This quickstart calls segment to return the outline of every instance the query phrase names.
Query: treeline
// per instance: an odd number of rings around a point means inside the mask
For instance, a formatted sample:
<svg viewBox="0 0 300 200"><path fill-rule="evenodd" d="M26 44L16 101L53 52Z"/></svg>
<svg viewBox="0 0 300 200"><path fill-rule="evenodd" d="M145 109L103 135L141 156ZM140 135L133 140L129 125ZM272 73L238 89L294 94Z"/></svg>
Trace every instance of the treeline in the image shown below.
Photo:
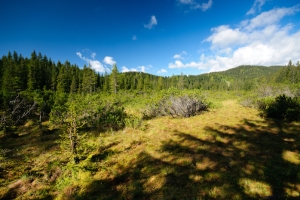
<svg viewBox="0 0 300 200"><path fill-rule="evenodd" d="M109 92L113 93L118 90L135 90L139 91L158 90L166 89L174 87L180 89L226 90L252 90L262 84L269 83L275 83L298 84L300 79L299 63L295 66L290 62L287 67L279 66L266 67L260 66L242 66L222 72L217 72L198 75L192 75L188 76L184 74L168 77L157 76L140 72L135 72L119 73L117 70L115 76L116 81L114 86L112 83L112 74L105 73L103 74L96 73L91 67L85 65L81 68L75 64L71 64L69 61L55 63L45 55L33 51L30 58L25 58L16 52L10 53L0 59L0 76L1 90L4 95L16 94L21 91L50 90L54 92L73 93L78 93L82 94L89 93Z"/></svg>

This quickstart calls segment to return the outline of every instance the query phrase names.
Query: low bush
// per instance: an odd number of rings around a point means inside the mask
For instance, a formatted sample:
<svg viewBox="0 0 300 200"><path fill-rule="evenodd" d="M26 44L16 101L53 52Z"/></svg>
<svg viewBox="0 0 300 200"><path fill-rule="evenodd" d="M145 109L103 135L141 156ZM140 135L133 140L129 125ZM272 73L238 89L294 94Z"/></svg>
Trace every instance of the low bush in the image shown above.
<svg viewBox="0 0 300 200"><path fill-rule="evenodd" d="M98 113L100 114L98 120L99 125L106 126L108 126L114 129L116 129L123 128L125 125L125 119L127 115L126 114L123 106L118 102L111 102L113 103L108 103L104 106L99 108Z"/></svg>
<svg viewBox="0 0 300 200"><path fill-rule="evenodd" d="M143 120L144 119L142 119L138 117L132 116L134 115L130 115L126 117L125 120L125 127L129 128L138 129L144 131L146 129L146 125Z"/></svg>
<svg viewBox="0 0 300 200"><path fill-rule="evenodd" d="M242 106L252 108L256 107L255 106L255 98L250 96L251 97L246 97L241 99L239 102Z"/></svg>
<svg viewBox="0 0 300 200"><path fill-rule="evenodd" d="M267 117L284 120L291 121L296 121L300 120L300 98L298 97L289 97L283 94L278 96L274 99L270 98L266 98L262 100L258 101L259 108L264 114Z"/></svg>
<svg viewBox="0 0 300 200"><path fill-rule="evenodd" d="M159 101L156 103L151 104L147 106L143 113L144 118L148 119L159 116L186 117L190 117L200 113L207 110L208 106L199 95L181 95L177 96L173 95L170 95L163 98Z"/></svg>

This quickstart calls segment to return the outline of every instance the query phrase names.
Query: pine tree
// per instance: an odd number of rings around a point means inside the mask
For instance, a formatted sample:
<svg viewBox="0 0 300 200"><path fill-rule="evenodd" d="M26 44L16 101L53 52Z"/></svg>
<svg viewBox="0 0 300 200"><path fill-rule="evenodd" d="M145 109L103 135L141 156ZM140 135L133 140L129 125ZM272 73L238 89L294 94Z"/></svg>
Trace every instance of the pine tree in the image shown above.
<svg viewBox="0 0 300 200"><path fill-rule="evenodd" d="M95 92L97 77L95 72L90 66L88 67L84 66L83 73L82 84L81 89L82 87L82 91L80 92L86 93L90 93Z"/></svg>
<svg viewBox="0 0 300 200"><path fill-rule="evenodd" d="M144 81L144 91L150 90L151 88L150 78L149 75L146 75Z"/></svg>
<svg viewBox="0 0 300 200"><path fill-rule="evenodd" d="M69 86L67 82L67 72L66 67L65 65L61 65L59 61L58 64L59 69L58 67L59 72L57 78L57 92L62 93L60 92L64 93L68 92L68 86Z"/></svg>
<svg viewBox="0 0 300 200"><path fill-rule="evenodd" d="M111 92L116 95L117 94L118 80L118 72L119 74L117 67L116 63L115 65L114 63L112 70L112 71L110 75L110 86L112 87L110 87L112 91Z"/></svg>
<svg viewBox="0 0 300 200"><path fill-rule="evenodd" d="M185 82L183 73L181 73L181 74L178 81L178 89L182 89L181 90L185 88Z"/></svg>
<svg viewBox="0 0 300 200"><path fill-rule="evenodd" d="M110 86L110 82L109 84L110 78L110 77L105 71L105 74L103 78L104 80L103 87L103 91L108 92L109 92Z"/></svg>
<svg viewBox="0 0 300 200"><path fill-rule="evenodd" d="M28 78L27 89L30 91L32 91L38 88L38 83L37 78L38 74L37 65L38 59L37 61L37 56L35 51L33 51L31 55L31 57L29 61L28 70Z"/></svg>
<svg viewBox="0 0 300 200"><path fill-rule="evenodd" d="M141 91L142 89L143 91L144 82L142 73L140 72L138 76L137 85L137 90Z"/></svg>
<svg viewBox="0 0 300 200"><path fill-rule="evenodd" d="M157 85L157 90L162 90L163 88L163 78L161 77L159 77Z"/></svg>
<svg viewBox="0 0 300 200"><path fill-rule="evenodd" d="M12 56L10 52L9 51L7 57L3 56L2 61L3 59L3 72L2 85L2 89L3 93L7 95L7 94L11 94L17 92L15 91L14 90L14 67L13 60Z"/></svg>

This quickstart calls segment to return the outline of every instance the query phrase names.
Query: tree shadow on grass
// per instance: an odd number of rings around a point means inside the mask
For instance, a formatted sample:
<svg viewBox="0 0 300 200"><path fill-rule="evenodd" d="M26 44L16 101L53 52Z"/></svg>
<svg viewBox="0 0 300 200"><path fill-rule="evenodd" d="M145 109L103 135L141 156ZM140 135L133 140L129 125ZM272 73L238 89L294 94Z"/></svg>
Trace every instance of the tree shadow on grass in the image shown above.
<svg viewBox="0 0 300 200"><path fill-rule="evenodd" d="M282 123L281 126L272 121L259 122L245 119L243 123L232 127L219 125L205 128L206 134L190 134L175 130L173 138L168 141L164 141L156 154L143 151L129 164L119 168L118 173L110 178L98 180L91 183L82 194L78 195L76 199L298 199L300 192L300 160L299 156L300 142L300 126Z"/></svg>
<svg viewBox="0 0 300 200"><path fill-rule="evenodd" d="M223 127L221 126L217 128L207 127L206 130L212 133L218 141L218 138L226 144L226 148L223 148L222 151L226 152L230 149L234 149L234 156L229 156L228 159L234 159L233 166L239 173L238 180L239 180L239 184L250 197L280 199L285 198L299 198L300 190L300 159L299 155L300 141L300 127L296 125L286 124L279 121L268 120L264 122L265 126L259 125L259 121L244 120L244 124L233 127Z"/></svg>

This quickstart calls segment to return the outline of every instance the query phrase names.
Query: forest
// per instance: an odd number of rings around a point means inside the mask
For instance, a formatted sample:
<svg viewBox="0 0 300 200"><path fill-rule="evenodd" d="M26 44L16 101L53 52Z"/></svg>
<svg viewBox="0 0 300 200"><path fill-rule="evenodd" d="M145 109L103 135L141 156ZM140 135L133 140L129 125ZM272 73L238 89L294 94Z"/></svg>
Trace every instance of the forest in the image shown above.
<svg viewBox="0 0 300 200"><path fill-rule="evenodd" d="M69 62L54 62L45 55L33 51L29 59L16 52L10 52L0 58L0 199L270 199L295 199L300 198L300 63L289 61L285 66L261 66L243 65L225 71L208 73L197 75L175 75L168 77L158 76L141 72L119 72L116 64L112 67L111 71L103 74L98 73L89 66L80 67Z"/></svg>

